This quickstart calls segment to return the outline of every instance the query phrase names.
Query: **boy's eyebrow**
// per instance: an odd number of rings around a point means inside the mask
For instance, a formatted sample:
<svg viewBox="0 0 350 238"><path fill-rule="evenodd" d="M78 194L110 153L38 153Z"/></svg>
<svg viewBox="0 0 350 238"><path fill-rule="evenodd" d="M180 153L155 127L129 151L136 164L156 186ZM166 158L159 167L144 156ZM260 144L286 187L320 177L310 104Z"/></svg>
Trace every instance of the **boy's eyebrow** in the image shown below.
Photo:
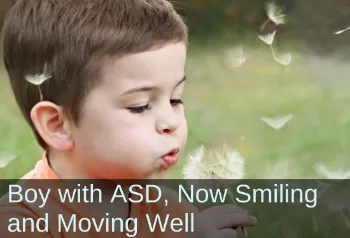
<svg viewBox="0 0 350 238"><path fill-rule="evenodd" d="M123 95L129 94L137 92L144 92L151 91L157 89L157 87L151 86L143 86L139 87L133 88L123 93ZM177 83L174 88L178 87L178 86L186 80L186 75L178 82Z"/></svg>

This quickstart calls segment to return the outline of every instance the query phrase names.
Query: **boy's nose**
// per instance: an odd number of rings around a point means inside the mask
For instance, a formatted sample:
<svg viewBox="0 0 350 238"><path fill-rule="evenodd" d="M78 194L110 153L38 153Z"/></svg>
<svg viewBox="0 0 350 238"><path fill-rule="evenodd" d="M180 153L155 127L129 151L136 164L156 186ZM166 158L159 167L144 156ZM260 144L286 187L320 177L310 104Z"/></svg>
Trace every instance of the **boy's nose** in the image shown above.
<svg viewBox="0 0 350 238"><path fill-rule="evenodd" d="M168 113L159 118L156 124L156 129L159 134L170 134L174 132L180 127L180 123L179 116L174 113L170 113L169 115Z"/></svg>

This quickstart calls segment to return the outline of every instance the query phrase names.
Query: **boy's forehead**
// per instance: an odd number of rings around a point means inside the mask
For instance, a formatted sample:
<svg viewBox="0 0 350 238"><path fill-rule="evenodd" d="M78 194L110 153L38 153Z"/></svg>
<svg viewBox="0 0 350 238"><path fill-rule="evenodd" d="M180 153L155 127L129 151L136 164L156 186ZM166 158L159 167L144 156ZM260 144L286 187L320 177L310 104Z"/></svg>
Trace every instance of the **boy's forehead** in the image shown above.
<svg viewBox="0 0 350 238"><path fill-rule="evenodd" d="M131 84L140 83L140 84L147 83L157 83L157 81L163 82L170 80L179 80L184 76L184 72L186 59L186 45L182 43L177 43L175 44L170 44L163 47L139 53L131 54L112 60L107 64L103 72L103 76L105 80L109 81L109 83L118 83L119 88L127 87Z"/></svg>

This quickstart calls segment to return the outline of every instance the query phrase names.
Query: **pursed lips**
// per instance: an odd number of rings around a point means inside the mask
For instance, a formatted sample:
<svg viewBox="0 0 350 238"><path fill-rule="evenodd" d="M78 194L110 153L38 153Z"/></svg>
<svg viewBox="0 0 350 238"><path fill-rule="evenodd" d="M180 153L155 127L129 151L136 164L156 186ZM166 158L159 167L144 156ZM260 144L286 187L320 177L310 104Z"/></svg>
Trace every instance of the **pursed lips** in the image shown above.
<svg viewBox="0 0 350 238"><path fill-rule="evenodd" d="M169 167L170 167L176 164L178 160L178 155L180 150L179 148L175 148L169 151L169 152L165 154L161 157L168 168Z"/></svg>

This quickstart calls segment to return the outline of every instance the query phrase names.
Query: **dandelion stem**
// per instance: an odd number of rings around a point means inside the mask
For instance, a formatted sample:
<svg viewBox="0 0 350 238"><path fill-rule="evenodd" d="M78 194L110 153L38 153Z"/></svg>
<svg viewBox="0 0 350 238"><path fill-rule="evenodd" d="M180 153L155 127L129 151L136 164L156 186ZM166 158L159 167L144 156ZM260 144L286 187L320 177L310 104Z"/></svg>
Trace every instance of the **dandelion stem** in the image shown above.
<svg viewBox="0 0 350 238"><path fill-rule="evenodd" d="M267 19L261 26L260 29L261 31L264 30L264 29L266 25L270 20L271 19Z"/></svg>
<svg viewBox="0 0 350 238"><path fill-rule="evenodd" d="M276 57L272 44L270 46L273 56L274 60L276 60Z"/></svg>
<svg viewBox="0 0 350 238"><path fill-rule="evenodd" d="M40 97L40 101L43 101L43 97L42 92L40 86L41 85L38 85Z"/></svg>
<svg viewBox="0 0 350 238"><path fill-rule="evenodd" d="M228 189L228 194L230 199L233 204L236 204L235 199L235 197L231 189ZM245 229L243 228L245 227L240 227L242 231L243 232L245 237L248 238L248 235Z"/></svg>

